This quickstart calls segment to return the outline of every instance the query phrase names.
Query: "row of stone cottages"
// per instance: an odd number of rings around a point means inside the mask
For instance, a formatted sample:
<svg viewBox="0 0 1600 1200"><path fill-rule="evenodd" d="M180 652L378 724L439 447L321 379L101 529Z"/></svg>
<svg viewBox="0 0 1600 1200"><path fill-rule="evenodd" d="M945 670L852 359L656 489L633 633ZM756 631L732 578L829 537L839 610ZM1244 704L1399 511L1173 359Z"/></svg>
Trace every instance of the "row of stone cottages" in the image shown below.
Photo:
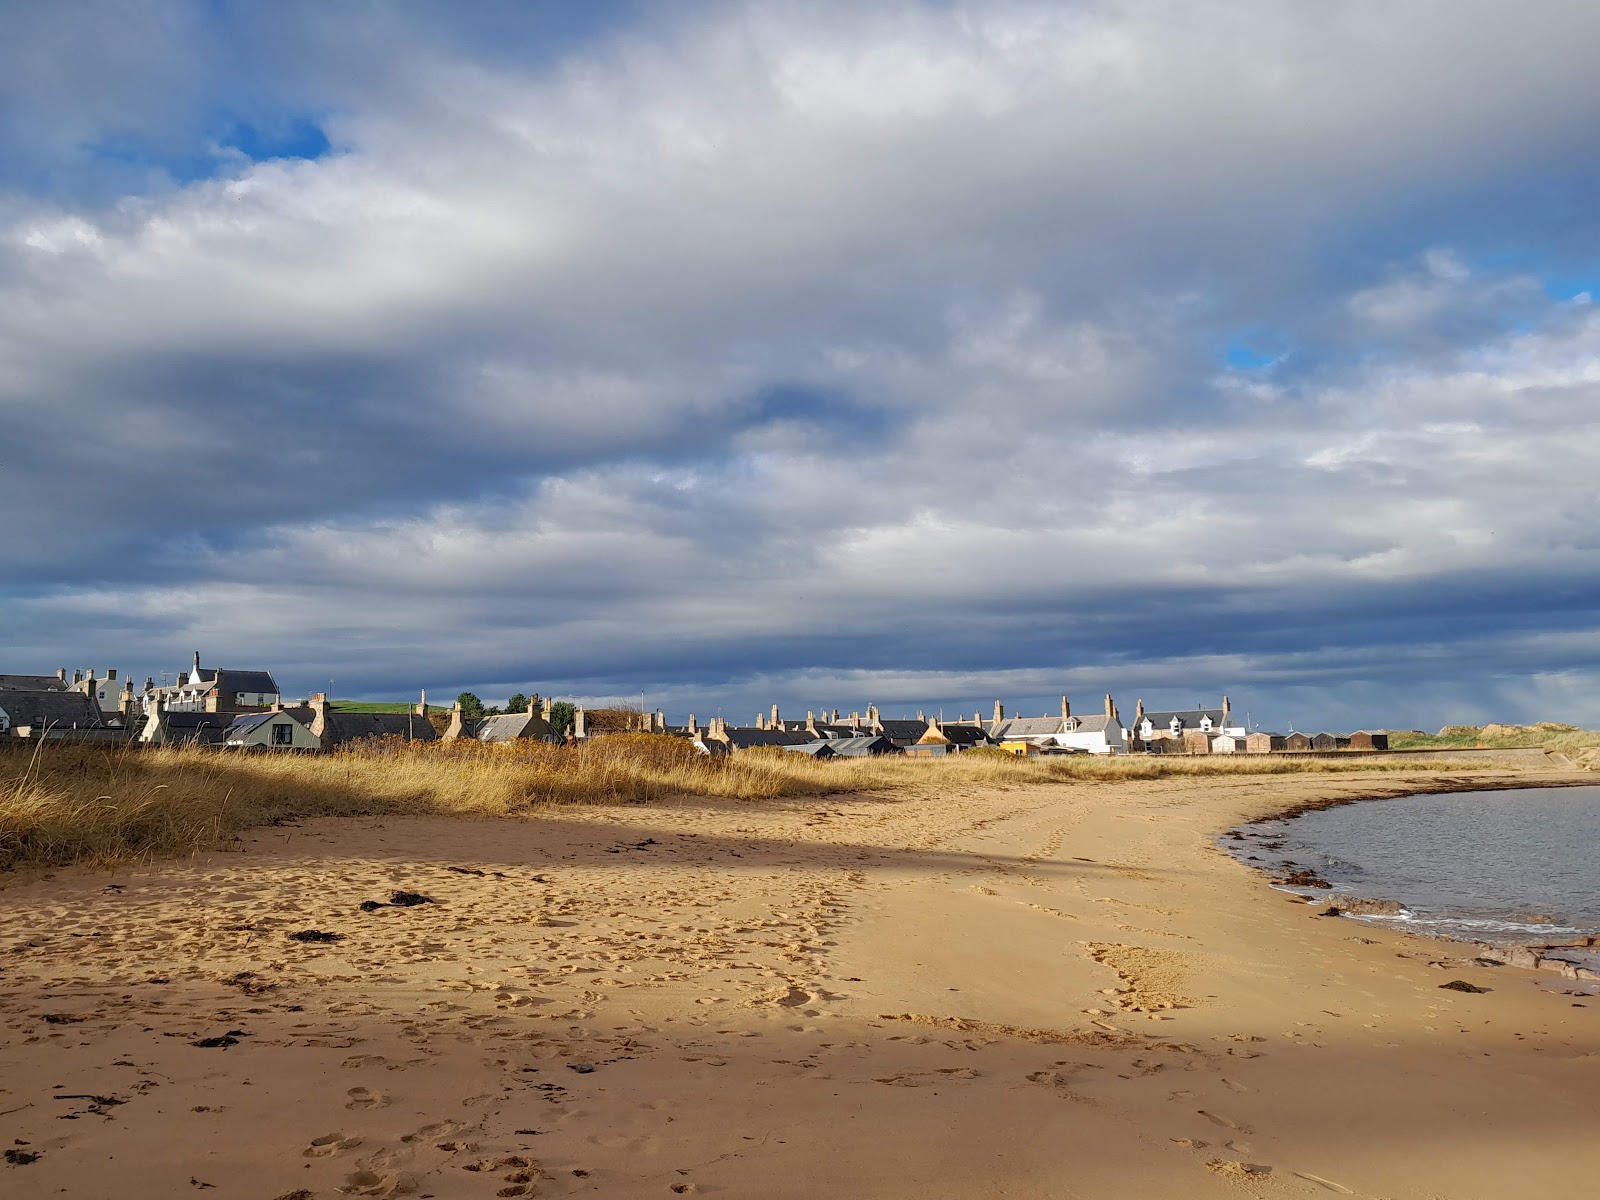
<svg viewBox="0 0 1600 1200"><path fill-rule="evenodd" d="M55 676L0 675L0 735L164 743L181 742L301 750L329 749L365 738L396 737L411 740L470 738L482 741L561 740L551 720L551 702L535 697L524 712L467 720L456 706L444 731L436 730L425 696L408 713L340 713L319 694L304 705L286 707L271 672L203 667L199 653L173 684L158 687L151 678L137 694L131 679L117 680L117 672L57 672ZM896 753L931 757L983 746L998 746L1014 753L1254 753L1388 748L1384 734L1360 732L1352 735L1248 732L1235 722L1227 696L1219 708L1148 712L1140 699L1132 723L1124 726L1110 694L1099 712L1077 715L1063 696L1059 712L1035 717L1009 715L998 701L991 716L947 720L919 713L916 719L884 718L876 706L848 714L808 712L805 721L785 720L776 704L749 726L731 726L719 716L702 726L691 713L685 726L670 726L661 712L633 716L637 728L683 737L712 755L767 745L823 757ZM586 713L580 707L571 737L587 738Z"/></svg>

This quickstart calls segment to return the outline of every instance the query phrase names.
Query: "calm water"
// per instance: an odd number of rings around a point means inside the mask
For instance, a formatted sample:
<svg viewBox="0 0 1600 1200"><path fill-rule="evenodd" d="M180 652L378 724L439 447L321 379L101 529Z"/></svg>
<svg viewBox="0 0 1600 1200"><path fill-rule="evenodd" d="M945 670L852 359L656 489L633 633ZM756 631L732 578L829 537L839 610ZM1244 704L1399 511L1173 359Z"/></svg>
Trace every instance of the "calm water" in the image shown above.
<svg viewBox="0 0 1600 1200"><path fill-rule="evenodd" d="M1600 786L1445 794L1363 802L1246 827L1247 841L1224 841L1230 852L1259 859L1251 865L1274 867L1287 860L1314 871L1333 886L1332 891L1292 889L1337 903L1338 894L1399 901L1407 910L1398 917L1367 919L1402 925L1419 933L1498 943L1529 943L1600 932ZM1268 849L1261 844L1278 841L1282 848Z"/></svg>

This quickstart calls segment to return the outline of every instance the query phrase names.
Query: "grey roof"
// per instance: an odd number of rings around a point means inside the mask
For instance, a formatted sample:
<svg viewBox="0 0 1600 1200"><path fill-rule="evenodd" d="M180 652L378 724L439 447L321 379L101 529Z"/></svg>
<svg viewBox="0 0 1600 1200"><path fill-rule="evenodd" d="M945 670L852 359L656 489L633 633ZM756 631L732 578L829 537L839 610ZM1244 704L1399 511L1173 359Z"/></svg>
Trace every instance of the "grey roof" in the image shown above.
<svg viewBox="0 0 1600 1200"><path fill-rule="evenodd" d="M760 746L783 746L800 745L816 741L809 732L802 730L790 731L737 727L725 729L725 733L729 744L738 749L750 748Z"/></svg>
<svg viewBox="0 0 1600 1200"><path fill-rule="evenodd" d="M900 753L901 749L886 737L871 735L846 738L830 739L819 744L828 746L835 756L850 757Z"/></svg>
<svg viewBox="0 0 1600 1200"><path fill-rule="evenodd" d="M940 731L947 740L956 746L968 746L988 744L992 740L986 731L974 725L956 723L942 724Z"/></svg>
<svg viewBox="0 0 1600 1200"><path fill-rule="evenodd" d="M217 713L172 711L163 714L168 739L172 741L191 741L206 744L213 744L222 741L226 730L234 718L233 713Z"/></svg>
<svg viewBox="0 0 1600 1200"><path fill-rule="evenodd" d="M26 690L12 689L0 693L0 708L6 712L12 726L41 724L46 726L87 728L104 726L105 721L99 705L90 697L80 692L51 689Z"/></svg>
<svg viewBox="0 0 1600 1200"><path fill-rule="evenodd" d="M437 735L430 721L426 718L410 713L356 713L330 712L326 715L324 744L330 746L371 738L398 737L410 740L430 741L436 739Z"/></svg>
<svg viewBox="0 0 1600 1200"><path fill-rule="evenodd" d="M235 717L225 730L225 740L244 736L280 714L270 711L266 711L241 714Z"/></svg>
<svg viewBox="0 0 1600 1200"><path fill-rule="evenodd" d="M783 747L786 751L808 755L818 758L829 758L835 756L835 752L828 741L812 741L801 744L787 745Z"/></svg>
<svg viewBox="0 0 1600 1200"><path fill-rule="evenodd" d="M464 729L467 735L477 740L488 742L510 741L525 738L543 739L553 735L551 728L540 716L520 712L486 717L472 724L470 728Z"/></svg>
<svg viewBox="0 0 1600 1200"><path fill-rule="evenodd" d="M0 691L69 691L69 684L55 675L0 674Z"/></svg>
<svg viewBox="0 0 1600 1200"><path fill-rule="evenodd" d="M279 689L271 673L267 671L220 669L215 672L215 682L219 691L234 692L261 693L275 695L279 694Z"/></svg>
<svg viewBox="0 0 1600 1200"><path fill-rule="evenodd" d="M1209 717L1214 726L1222 726L1224 714L1222 708L1206 709L1163 711L1147 711L1144 715L1144 719L1150 721L1154 727L1169 727L1174 716L1179 719L1183 728L1198 728L1204 719Z"/></svg>
<svg viewBox="0 0 1600 1200"><path fill-rule="evenodd" d="M927 720L905 719L881 719L877 722L882 731L882 735L896 742L916 742L927 732L928 724Z"/></svg>
<svg viewBox="0 0 1600 1200"><path fill-rule="evenodd" d="M1063 719L1058 716L1044 716L1040 717L1017 717L1004 720L990 732L996 740L1052 736L1062 731Z"/></svg>

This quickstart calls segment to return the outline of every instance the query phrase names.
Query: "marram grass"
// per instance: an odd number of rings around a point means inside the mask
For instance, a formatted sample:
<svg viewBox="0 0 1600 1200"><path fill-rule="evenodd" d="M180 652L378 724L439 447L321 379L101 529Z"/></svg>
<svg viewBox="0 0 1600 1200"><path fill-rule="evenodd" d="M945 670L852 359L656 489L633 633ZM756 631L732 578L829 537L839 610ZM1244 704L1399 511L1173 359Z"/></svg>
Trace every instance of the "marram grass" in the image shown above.
<svg viewBox="0 0 1600 1200"><path fill-rule="evenodd" d="M0 870L25 864L108 863L195 852L223 844L248 828L308 817L412 814L509 817L552 805L650 803L694 796L754 801L823 794L910 793L954 785L1009 787L1076 781L1109 783L1177 776L1252 775L1395 769L1392 761L1247 757L1058 757L1024 760L996 751L936 759L877 758L822 761L773 749L709 759L681 740L650 734L621 734L594 739L585 745L374 742L326 755L242 753L178 746L146 748L0 742ZM1405 770L1428 769L1425 763L1407 762Z"/></svg>

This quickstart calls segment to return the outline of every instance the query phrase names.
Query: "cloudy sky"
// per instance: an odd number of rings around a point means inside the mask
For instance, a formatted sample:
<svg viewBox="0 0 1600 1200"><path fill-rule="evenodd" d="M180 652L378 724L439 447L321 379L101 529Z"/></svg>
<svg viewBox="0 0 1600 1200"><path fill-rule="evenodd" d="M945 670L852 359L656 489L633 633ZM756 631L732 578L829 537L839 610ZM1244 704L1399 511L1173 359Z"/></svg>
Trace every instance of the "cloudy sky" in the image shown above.
<svg viewBox="0 0 1600 1200"><path fill-rule="evenodd" d="M0 671L116 666L141 678L188 662L273 669L285 691L375 697L530 691L748 719L759 706L1039 710L1113 691L1125 712L1230 696L1262 726L1421 726L1488 718L1600 721L1600 304L1600 7L1589 0L1179 4L1170 0L912 0L485 3L0 0Z"/></svg>

